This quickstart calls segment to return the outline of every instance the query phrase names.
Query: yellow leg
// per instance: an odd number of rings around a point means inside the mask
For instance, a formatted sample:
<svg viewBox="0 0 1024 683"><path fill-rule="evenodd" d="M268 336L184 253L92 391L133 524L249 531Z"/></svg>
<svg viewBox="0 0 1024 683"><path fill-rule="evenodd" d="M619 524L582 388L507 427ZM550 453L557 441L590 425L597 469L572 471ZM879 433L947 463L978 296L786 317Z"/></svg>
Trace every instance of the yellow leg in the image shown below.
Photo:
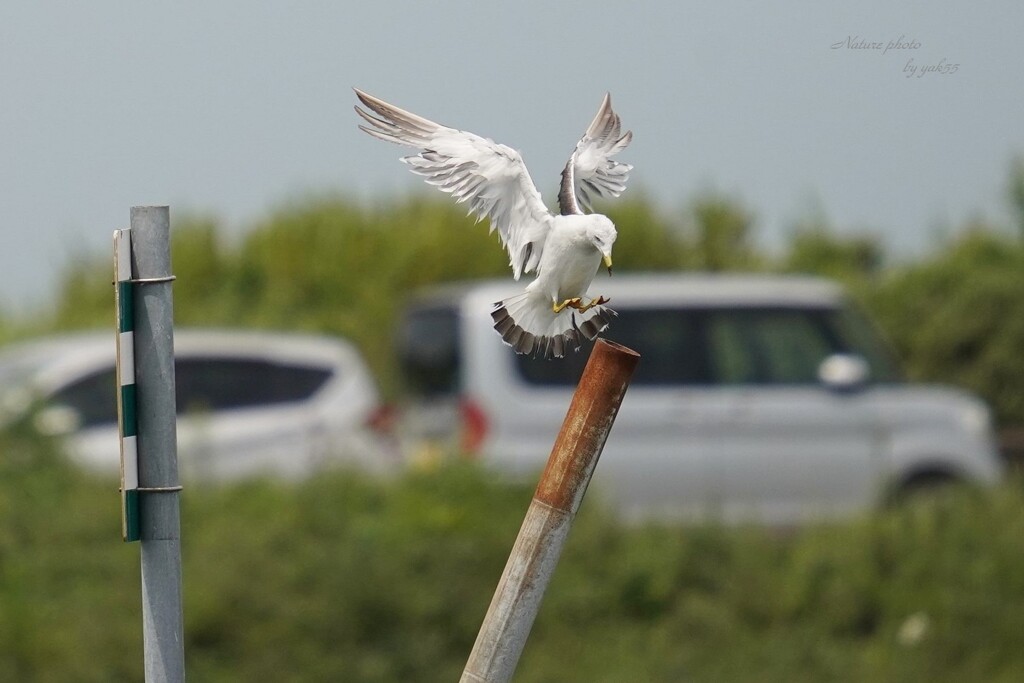
<svg viewBox="0 0 1024 683"><path fill-rule="evenodd" d="M567 307L579 308L581 301L579 297L570 298L565 300L559 304L553 304L552 309L555 314L559 313Z"/></svg>
<svg viewBox="0 0 1024 683"><path fill-rule="evenodd" d="M567 307L573 308L583 313L596 306L608 303L611 299L600 296L583 305L581 297L575 297L565 300L558 304L553 304L552 309L555 314L559 313Z"/></svg>

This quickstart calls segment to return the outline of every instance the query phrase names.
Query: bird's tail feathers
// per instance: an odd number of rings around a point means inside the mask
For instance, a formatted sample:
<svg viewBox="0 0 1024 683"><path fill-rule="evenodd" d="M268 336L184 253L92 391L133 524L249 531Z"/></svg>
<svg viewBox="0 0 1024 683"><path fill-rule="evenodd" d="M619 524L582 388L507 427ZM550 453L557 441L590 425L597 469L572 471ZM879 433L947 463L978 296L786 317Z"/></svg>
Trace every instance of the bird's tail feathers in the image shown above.
<svg viewBox="0 0 1024 683"><path fill-rule="evenodd" d="M567 351L579 349L584 339L593 340L605 328L617 313L603 305L596 306L582 313L568 306L556 314L553 310L551 302L544 294L525 292L496 303L492 312L495 328L505 342L518 353L548 358L564 356Z"/></svg>

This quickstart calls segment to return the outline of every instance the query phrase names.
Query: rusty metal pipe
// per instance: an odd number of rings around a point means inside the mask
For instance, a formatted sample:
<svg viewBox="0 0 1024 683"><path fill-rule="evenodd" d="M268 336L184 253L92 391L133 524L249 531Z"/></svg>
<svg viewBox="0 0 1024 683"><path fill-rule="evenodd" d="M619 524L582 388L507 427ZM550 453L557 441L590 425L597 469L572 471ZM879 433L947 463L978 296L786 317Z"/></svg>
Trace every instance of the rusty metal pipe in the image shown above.
<svg viewBox="0 0 1024 683"><path fill-rule="evenodd" d="M505 683L511 679L575 516L579 508L639 358L639 354L623 346L600 339L594 346L524 520L461 678L461 683Z"/></svg>

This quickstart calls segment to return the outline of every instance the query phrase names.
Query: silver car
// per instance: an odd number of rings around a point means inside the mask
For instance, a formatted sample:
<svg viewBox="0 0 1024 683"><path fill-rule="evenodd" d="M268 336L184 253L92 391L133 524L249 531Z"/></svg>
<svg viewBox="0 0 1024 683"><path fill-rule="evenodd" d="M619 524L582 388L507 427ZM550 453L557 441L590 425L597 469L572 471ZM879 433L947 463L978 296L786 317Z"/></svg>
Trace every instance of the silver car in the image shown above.
<svg viewBox="0 0 1024 683"><path fill-rule="evenodd" d="M987 407L977 398L957 389L906 383L878 335L833 282L804 276L673 275L599 277L591 291L609 297L618 315L604 336L637 350L642 357L598 467L592 489L630 516L697 517L787 524L811 518L843 516L871 508L893 494L947 481L996 482L1002 474ZM415 457L453 450L473 453L498 471L515 475L538 472L546 460L589 350L562 359L544 360L515 355L491 328L490 307L515 289L506 281L445 288L425 296L409 309L398 334L405 377L416 395L402 421L406 449Z"/></svg>
<svg viewBox="0 0 1024 683"><path fill-rule="evenodd" d="M184 479L223 480L261 474L302 478L328 463L340 463L378 472L396 466L395 451L374 427L380 410L377 387L357 349L342 339L318 336L259 332L178 329L175 333L176 399L179 414L177 429L179 464ZM30 412L38 430L61 437L72 460L93 470L116 473L119 467L116 414L115 339L113 330L29 341L0 350L0 425Z"/></svg>

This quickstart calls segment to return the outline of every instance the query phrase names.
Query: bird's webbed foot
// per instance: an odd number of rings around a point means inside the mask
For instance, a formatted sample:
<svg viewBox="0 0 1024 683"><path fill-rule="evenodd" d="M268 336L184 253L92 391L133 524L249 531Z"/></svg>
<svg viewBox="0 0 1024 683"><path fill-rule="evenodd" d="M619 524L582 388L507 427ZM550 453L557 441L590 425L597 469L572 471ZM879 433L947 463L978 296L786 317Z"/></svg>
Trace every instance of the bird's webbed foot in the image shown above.
<svg viewBox="0 0 1024 683"><path fill-rule="evenodd" d="M587 311L596 306L602 305L610 302L610 298L599 296L588 303L584 305L578 305L574 306L579 312L583 313Z"/></svg>

